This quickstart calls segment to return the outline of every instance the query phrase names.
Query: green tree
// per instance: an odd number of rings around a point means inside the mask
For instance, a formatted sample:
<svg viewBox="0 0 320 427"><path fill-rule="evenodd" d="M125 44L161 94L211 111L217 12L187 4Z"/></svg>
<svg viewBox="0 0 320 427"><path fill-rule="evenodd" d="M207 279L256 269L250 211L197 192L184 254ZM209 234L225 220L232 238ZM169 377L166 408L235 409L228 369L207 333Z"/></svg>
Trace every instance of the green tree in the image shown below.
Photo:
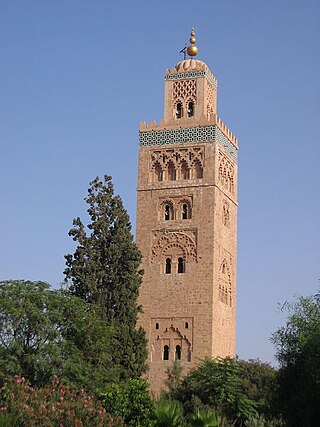
<svg viewBox="0 0 320 427"><path fill-rule="evenodd" d="M127 383L115 384L110 384L105 387L103 391L99 393L99 398L107 412L111 414L114 418L121 417L127 427L150 427L154 424L155 410L155 406L150 394L148 385L145 380L137 379L131 379Z"/></svg>
<svg viewBox="0 0 320 427"><path fill-rule="evenodd" d="M27 377L34 386L42 386L51 382L53 376L57 376L68 383L91 390L98 386L103 386L107 380L116 380L119 376L119 370L113 361L111 349L113 340L112 330L93 312L89 310L89 304L61 290L51 290L47 283L17 280L0 282L0 374L2 378L17 374Z"/></svg>
<svg viewBox="0 0 320 427"><path fill-rule="evenodd" d="M267 419L271 419L276 415L274 406L277 388L277 371L267 363L263 363L258 359L250 359L249 361L239 360L238 362L241 367L241 369L239 373L243 390L250 399L255 402L257 411Z"/></svg>
<svg viewBox="0 0 320 427"><path fill-rule="evenodd" d="M221 415L226 417L231 421L236 421L239 425L251 417L256 415L255 403L244 393L240 376L242 369L241 365L235 360L231 358L219 359L204 359L197 367L192 369L182 382L178 389L174 394L176 399L183 403L187 413L203 410L214 409Z"/></svg>
<svg viewBox="0 0 320 427"><path fill-rule="evenodd" d="M136 304L142 279L142 271L138 269L141 261L141 254L133 240L129 217L119 196L115 196L111 177L105 175L103 183L98 177L91 182L85 201L89 206L87 211L91 220L86 229L80 218L75 219L69 234L78 245L73 255L66 255L66 268L64 272L72 294L94 304L100 316L117 331L117 340L114 344L113 359L122 366L121 379L138 378L146 369L146 358L147 354L145 333L142 328L136 329L137 316L141 308Z"/></svg>
<svg viewBox="0 0 320 427"><path fill-rule="evenodd" d="M276 356L280 364L279 377L279 402L281 410L288 426L311 426L320 424L320 414L319 410L320 406L320 295L319 294L309 297L301 297L292 303L285 303L283 309L288 311L288 318L286 324L273 334L272 340L276 347Z"/></svg>

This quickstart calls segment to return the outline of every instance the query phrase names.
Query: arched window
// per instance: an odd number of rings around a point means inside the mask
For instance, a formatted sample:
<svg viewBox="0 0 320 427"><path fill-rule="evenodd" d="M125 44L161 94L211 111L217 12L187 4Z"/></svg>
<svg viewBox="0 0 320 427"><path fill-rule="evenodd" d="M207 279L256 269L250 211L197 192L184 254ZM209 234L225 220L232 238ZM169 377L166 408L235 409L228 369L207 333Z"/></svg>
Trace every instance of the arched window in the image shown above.
<svg viewBox="0 0 320 427"><path fill-rule="evenodd" d="M155 177L155 181L162 181L163 179L163 172L161 167L160 164L157 163L155 166L154 171Z"/></svg>
<svg viewBox="0 0 320 427"><path fill-rule="evenodd" d="M188 322L185 322L185 329L188 329L189 325L188 326Z"/></svg>
<svg viewBox="0 0 320 427"><path fill-rule="evenodd" d="M190 117L194 116L194 112L195 108L194 103L195 102L191 101L189 102L188 103L188 117Z"/></svg>
<svg viewBox="0 0 320 427"><path fill-rule="evenodd" d="M165 345L163 349L163 360L169 360L169 346L167 345Z"/></svg>
<svg viewBox="0 0 320 427"><path fill-rule="evenodd" d="M173 181L176 180L176 170L174 164L170 162L168 166L168 179L169 181Z"/></svg>
<svg viewBox="0 0 320 427"><path fill-rule="evenodd" d="M165 269L165 273L167 274L171 274L171 260L170 258L166 258Z"/></svg>
<svg viewBox="0 0 320 427"><path fill-rule="evenodd" d="M185 266L184 259L181 257L179 257L178 260L178 273L184 273L185 271Z"/></svg>
<svg viewBox="0 0 320 427"><path fill-rule="evenodd" d="M159 329L159 323L156 323L155 327L156 325L156 329Z"/></svg>
<svg viewBox="0 0 320 427"><path fill-rule="evenodd" d="M181 169L181 179L189 179L190 177L190 172L188 166L186 162L182 162Z"/></svg>
<svg viewBox="0 0 320 427"><path fill-rule="evenodd" d="M181 360L181 346L179 345L176 346L175 355L175 360Z"/></svg>
<svg viewBox="0 0 320 427"><path fill-rule="evenodd" d="M202 178L203 178L203 169L200 162L198 161L196 161L195 164L195 176L197 179Z"/></svg>
<svg viewBox="0 0 320 427"><path fill-rule="evenodd" d="M178 119L182 118L183 114L183 108L182 103L178 102L176 105L176 118Z"/></svg>
<svg viewBox="0 0 320 427"><path fill-rule="evenodd" d="M164 207L164 220L170 220L174 219L173 212L173 208L171 204L166 204Z"/></svg>
<svg viewBox="0 0 320 427"><path fill-rule="evenodd" d="M188 203L184 203L182 206L182 208L181 215L182 219L188 219L192 216L190 214L190 209Z"/></svg>

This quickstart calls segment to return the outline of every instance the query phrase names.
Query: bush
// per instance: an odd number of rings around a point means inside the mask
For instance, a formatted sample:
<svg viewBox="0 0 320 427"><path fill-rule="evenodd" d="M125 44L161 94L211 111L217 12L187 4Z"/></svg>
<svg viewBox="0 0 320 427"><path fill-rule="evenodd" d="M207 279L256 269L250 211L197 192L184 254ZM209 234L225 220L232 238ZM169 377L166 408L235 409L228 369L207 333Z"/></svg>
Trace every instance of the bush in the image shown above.
<svg viewBox="0 0 320 427"><path fill-rule="evenodd" d="M149 394L148 384L142 380L132 379L128 383L120 384L112 384L106 387L105 392L98 392L98 395L105 410L114 417L122 417L123 420L126 426L139 427L149 427L153 425L154 413L154 403Z"/></svg>
<svg viewBox="0 0 320 427"><path fill-rule="evenodd" d="M106 410L91 395L87 395L83 390L76 392L67 386L60 384L57 379L52 383L51 387L45 387L37 389L33 388L25 379L15 376L13 380L4 384L1 389L0 398L0 409L3 422L0 426L10 425L10 427L16 425L20 427L25 426L60 427L75 427L94 426L101 427L122 426L121 419L113 420L111 416L107 414ZM11 421L15 424L4 424Z"/></svg>

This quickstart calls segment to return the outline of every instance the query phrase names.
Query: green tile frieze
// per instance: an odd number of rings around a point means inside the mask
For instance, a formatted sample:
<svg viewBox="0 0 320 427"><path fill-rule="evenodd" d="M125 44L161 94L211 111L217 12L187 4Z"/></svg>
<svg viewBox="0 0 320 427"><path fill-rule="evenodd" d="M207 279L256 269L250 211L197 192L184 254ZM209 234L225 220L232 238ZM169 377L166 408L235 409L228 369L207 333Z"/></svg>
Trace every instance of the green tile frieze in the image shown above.
<svg viewBox="0 0 320 427"><path fill-rule="evenodd" d="M144 131L139 131L139 143L140 147L149 146L159 146L169 144L176 144L215 141L225 150L236 163L238 158L238 151L234 146L218 127L215 125L213 126L200 126L189 128L182 128L158 130Z"/></svg>

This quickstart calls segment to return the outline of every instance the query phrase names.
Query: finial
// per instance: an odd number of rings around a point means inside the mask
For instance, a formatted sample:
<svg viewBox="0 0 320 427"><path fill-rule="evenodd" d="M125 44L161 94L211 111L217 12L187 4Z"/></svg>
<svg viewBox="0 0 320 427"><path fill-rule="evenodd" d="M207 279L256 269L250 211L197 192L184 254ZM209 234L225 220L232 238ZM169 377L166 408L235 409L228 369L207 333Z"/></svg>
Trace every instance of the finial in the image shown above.
<svg viewBox="0 0 320 427"><path fill-rule="evenodd" d="M187 54L192 57L197 55L198 53L198 48L194 45L196 41L195 37L195 31L193 26L190 34L191 36L189 40L191 44L187 49Z"/></svg>

